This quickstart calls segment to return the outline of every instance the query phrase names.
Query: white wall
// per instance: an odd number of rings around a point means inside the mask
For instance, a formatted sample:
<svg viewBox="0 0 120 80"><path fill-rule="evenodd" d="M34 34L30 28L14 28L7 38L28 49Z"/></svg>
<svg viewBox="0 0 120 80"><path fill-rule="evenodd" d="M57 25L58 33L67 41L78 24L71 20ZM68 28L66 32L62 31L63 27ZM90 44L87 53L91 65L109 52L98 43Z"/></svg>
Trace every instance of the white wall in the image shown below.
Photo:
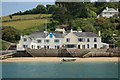
<svg viewBox="0 0 120 80"><path fill-rule="evenodd" d="M49 42L50 43L45 43L43 44L50 47L48 48L53 48L54 50L56 45L57 46L62 47L63 43L63 38L56 38L53 34L53 37L51 39L49 34L45 39L46 41L48 38ZM56 40L56 39L60 41L58 43L53 41Z"/></svg>
<svg viewBox="0 0 120 80"><path fill-rule="evenodd" d="M77 44L77 39L78 37L71 32L65 36L64 39L64 44ZM70 38L70 42L66 42L67 37L68 38Z"/></svg>
<svg viewBox="0 0 120 80"><path fill-rule="evenodd" d="M110 12L105 12L104 14L104 12L100 15L103 17L109 18L115 16L113 15L118 14L116 12L112 12L108 13Z"/></svg>
<svg viewBox="0 0 120 80"><path fill-rule="evenodd" d="M85 48L88 49L87 44L89 44L89 49L94 48L94 44L97 44L97 48L101 48L101 38L100 37L78 37L80 38L84 38L86 40L83 42L78 42L77 44L77 48L79 44L81 49L82 49L82 45L85 45ZM97 40L97 42L94 42L94 38L98 39ZM89 38L90 42L87 42L87 39Z"/></svg>
<svg viewBox="0 0 120 80"><path fill-rule="evenodd" d="M73 44L77 47L74 48L78 48L78 46L79 44L81 49L82 49L82 45L85 45L85 48L88 49L87 44L89 44L89 49L94 48L94 44L97 44L97 48L100 48L106 45L106 48L109 48L109 45L101 42L101 37L78 37L74 34L71 32L68 34L63 38L55 38L54 34L52 38L51 39L49 34L46 38L34 38L30 39L29 36L24 35L26 36L21 36L21 38L19 42L19 44L17 44L17 50L25 50L23 47L23 45L28 45L28 48L32 49L38 49L37 45L38 46L40 46L40 48L44 48L44 46L49 46L49 48L51 48L55 49L55 46L59 46L60 49L63 45L69 45ZM78 38L83 38L86 40L83 42L78 42ZM59 40L59 43L55 43L54 40L57 39ZM66 42L67 37L68 38L70 38L70 42ZM43 42L47 39L49 40L49 43L47 43ZM97 38L97 42L94 42L94 38ZM38 43L38 40L42 40L42 42L40 43ZM90 42L87 42L87 38L89 38ZM24 38L28 39L26 40L28 41L23 41ZM32 47L33 44L33 48Z"/></svg>
<svg viewBox="0 0 120 80"><path fill-rule="evenodd" d="M25 50L23 47L23 45L27 45L28 47L29 48L30 48L31 40L26 34L25 36L21 36L20 39L19 43L17 45L17 50ZM24 41L24 38L28 39L26 40L28 41Z"/></svg>

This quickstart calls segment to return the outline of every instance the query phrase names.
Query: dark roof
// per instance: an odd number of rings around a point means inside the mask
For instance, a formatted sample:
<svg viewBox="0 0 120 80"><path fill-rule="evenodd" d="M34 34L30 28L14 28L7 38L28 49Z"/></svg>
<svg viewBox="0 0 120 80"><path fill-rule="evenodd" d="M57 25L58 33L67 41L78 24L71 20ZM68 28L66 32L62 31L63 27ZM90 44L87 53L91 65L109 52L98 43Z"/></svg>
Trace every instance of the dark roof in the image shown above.
<svg viewBox="0 0 120 80"><path fill-rule="evenodd" d="M57 32L52 34L57 38L64 38L67 34L68 33L63 33Z"/></svg>
<svg viewBox="0 0 120 80"><path fill-rule="evenodd" d="M38 31L37 31L35 32L34 32L30 35L28 36L31 38L46 38L50 33L46 33ZM54 33L52 33L56 38L64 38L65 35L67 35L67 33L63 33L65 34L58 32Z"/></svg>
<svg viewBox="0 0 120 80"><path fill-rule="evenodd" d="M101 37L99 36L98 35L91 32L74 32L72 33L79 37Z"/></svg>
<svg viewBox="0 0 120 80"><path fill-rule="evenodd" d="M33 32L30 36L29 34L29 37L34 38L45 38L50 34L48 33L41 32L39 31L35 31L37 32Z"/></svg>

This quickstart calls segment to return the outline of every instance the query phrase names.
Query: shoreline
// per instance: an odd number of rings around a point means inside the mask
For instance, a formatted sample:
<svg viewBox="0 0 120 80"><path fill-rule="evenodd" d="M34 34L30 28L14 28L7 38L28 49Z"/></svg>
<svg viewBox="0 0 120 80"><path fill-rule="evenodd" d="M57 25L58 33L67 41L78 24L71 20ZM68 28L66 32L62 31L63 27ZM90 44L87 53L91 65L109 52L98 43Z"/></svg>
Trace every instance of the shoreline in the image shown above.
<svg viewBox="0 0 120 80"><path fill-rule="evenodd" d="M0 62L62 62L62 60L63 58L66 58L66 57L16 57L16 58L9 58L4 60L0 60ZM73 62L119 62L118 58L119 59L119 57L91 57L91 58L75 58L77 60ZM68 57L67 57L68 58Z"/></svg>

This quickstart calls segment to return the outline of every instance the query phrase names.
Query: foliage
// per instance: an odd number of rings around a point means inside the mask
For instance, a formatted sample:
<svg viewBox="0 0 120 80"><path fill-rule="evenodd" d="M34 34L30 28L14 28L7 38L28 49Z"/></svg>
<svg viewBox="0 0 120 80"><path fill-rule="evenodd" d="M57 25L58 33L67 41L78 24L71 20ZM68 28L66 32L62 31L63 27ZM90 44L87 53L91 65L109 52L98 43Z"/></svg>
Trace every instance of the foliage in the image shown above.
<svg viewBox="0 0 120 80"><path fill-rule="evenodd" d="M10 19L12 19L12 15L9 15Z"/></svg>
<svg viewBox="0 0 120 80"><path fill-rule="evenodd" d="M76 30L79 29L80 29L85 32L92 32L96 33L96 29L94 27L94 19L85 19L79 18L81 19L77 19L72 22L73 24L72 23L72 28Z"/></svg>
<svg viewBox="0 0 120 80"><path fill-rule="evenodd" d="M9 48L10 44L0 39L0 50L5 50Z"/></svg>
<svg viewBox="0 0 120 80"><path fill-rule="evenodd" d="M55 13L54 11L52 18L54 19L52 20L56 20L60 23L58 24L64 24L68 23L69 19L69 16L67 12L66 8L62 7L58 7L55 9Z"/></svg>
<svg viewBox="0 0 120 80"><path fill-rule="evenodd" d="M43 6L45 5L40 4L38 5L34 8L33 9L24 11L25 12L20 11L11 15L14 15L12 16L16 15L20 15L33 14L52 14L54 11L56 6L54 5L47 5L47 7Z"/></svg>
<svg viewBox="0 0 120 80"><path fill-rule="evenodd" d="M56 11L54 10L58 7L55 5L47 5L47 12L48 14L52 14Z"/></svg>
<svg viewBox="0 0 120 80"><path fill-rule="evenodd" d="M11 42L16 42L18 39L19 41L20 35L19 31L14 28L9 26L10 27L3 27L2 30L2 40L8 41Z"/></svg>
<svg viewBox="0 0 120 80"><path fill-rule="evenodd" d="M46 5L46 7L40 4L35 8L22 12L21 11L13 14L12 16L12 20L10 20L10 17L6 19L5 20L3 16L3 25L6 26L10 26L10 25L18 29L21 29L23 34L29 34L32 32L36 30L43 31L45 30L46 19L51 20L47 22L47 30L50 31L54 31L56 27L57 27L60 25L68 25L70 30L70 28L71 28L75 30L80 30L89 32L93 32L97 34L98 34L98 31L102 31L101 32L102 41L107 43L114 44L115 44L117 47L120 42L118 38L118 37L120 34L120 20L116 15L112 18L106 18L100 17L102 18L96 18L98 14L100 14L102 10L106 8L107 7L109 7L117 9L119 4L120 4L120 3L116 2L97 2L89 3L91 2L86 3L78 2L56 2L56 5ZM16 18L15 14L16 15L22 15L24 17L22 18ZM33 16L27 14L35 14L37 15ZM43 14L47 15L43 17ZM29 17L26 18L27 15L30 17L28 18ZM119 5L119 10L120 10L120 6ZM51 14L50 16L48 15ZM18 16L20 17L22 16Z"/></svg>

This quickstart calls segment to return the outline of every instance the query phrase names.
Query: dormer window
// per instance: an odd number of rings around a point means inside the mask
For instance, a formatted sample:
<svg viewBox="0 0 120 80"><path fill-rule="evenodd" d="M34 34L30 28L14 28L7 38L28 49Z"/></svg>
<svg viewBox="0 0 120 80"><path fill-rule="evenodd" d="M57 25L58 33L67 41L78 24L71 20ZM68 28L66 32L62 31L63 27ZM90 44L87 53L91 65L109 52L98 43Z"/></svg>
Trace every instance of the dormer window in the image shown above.
<svg viewBox="0 0 120 80"><path fill-rule="evenodd" d="M53 38L53 34L51 32L49 36L51 38Z"/></svg>
<svg viewBox="0 0 120 80"><path fill-rule="evenodd" d="M26 42L27 40L27 38L23 38L23 41Z"/></svg>

